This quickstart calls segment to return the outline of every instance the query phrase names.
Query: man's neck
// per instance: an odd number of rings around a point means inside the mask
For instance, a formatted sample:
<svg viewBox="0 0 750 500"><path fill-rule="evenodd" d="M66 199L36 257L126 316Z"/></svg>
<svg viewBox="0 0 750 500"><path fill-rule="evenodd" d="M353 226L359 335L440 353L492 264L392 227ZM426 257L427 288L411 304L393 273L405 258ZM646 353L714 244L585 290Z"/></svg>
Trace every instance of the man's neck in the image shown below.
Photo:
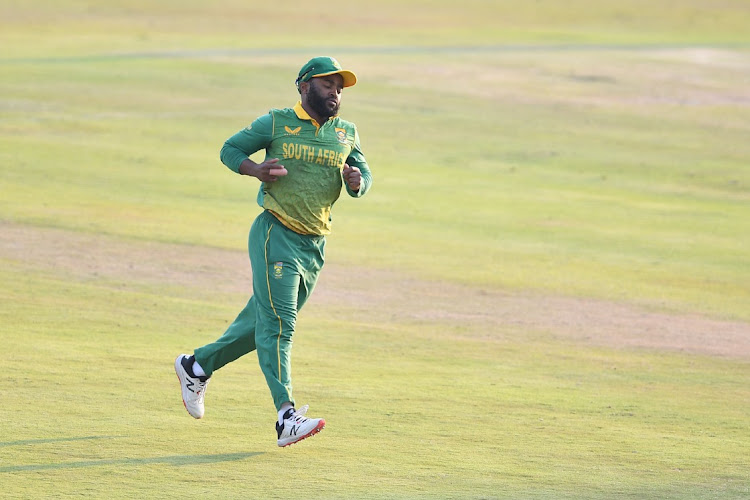
<svg viewBox="0 0 750 500"><path fill-rule="evenodd" d="M323 118L310 109L306 102L302 102L302 107L313 120L320 126L321 126L326 122L328 118Z"/></svg>

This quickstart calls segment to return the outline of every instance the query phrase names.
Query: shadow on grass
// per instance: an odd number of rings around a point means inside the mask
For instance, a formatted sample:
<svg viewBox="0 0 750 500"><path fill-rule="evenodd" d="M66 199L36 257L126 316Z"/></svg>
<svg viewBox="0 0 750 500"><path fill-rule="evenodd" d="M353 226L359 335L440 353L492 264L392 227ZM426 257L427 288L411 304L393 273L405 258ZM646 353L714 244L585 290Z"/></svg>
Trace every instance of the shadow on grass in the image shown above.
<svg viewBox="0 0 750 500"><path fill-rule="evenodd" d="M163 464L177 466L204 464L233 461L237 461L263 454L263 452L247 452L243 453L233 453L209 455L181 455L161 457L143 458L132 458L84 461L61 463L44 464L20 465L0 467L0 473L49 470L82 468L91 467L113 465L125 466L132 465L134 466L156 464Z"/></svg>
<svg viewBox="0 0 750 500"><path fill-rule="evenodd" d="M125 436L86 436L82 437L57 438L39 439L35 439L12 441L4 442L0 442L0 448L5 447L12 446L27 445L40 444L62 442L86 440L107 439L112 439L121 438Z"/></svg>

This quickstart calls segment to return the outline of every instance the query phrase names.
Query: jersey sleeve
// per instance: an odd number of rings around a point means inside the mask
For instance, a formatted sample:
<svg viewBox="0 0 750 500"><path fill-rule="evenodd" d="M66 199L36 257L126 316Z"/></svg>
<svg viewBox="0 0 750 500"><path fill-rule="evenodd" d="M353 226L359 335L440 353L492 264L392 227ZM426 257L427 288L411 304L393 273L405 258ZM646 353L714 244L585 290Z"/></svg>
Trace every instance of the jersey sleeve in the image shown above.
<svg viewBox="0 0 750 500"><path fill-rule="evenodd" d="M240 164L251 155L256 152L267 147L271 142L273 130L273 118L271 113L260 117L253 121L251 125L238 132L228 139L221 148L220 155L221 162L234 172L239 173Z"/></svg>
<svg viewBox="0 0 750 500"><path fill-rule="evenodd" d="M360 141L358 133L355 128L355 136L354 145L351 152L346 161L346 163L350 166L359 168L361 175L361 181L359 190L355 192L346 185L346 189L348 194L353 197L361 197L365 195L372 185L372 174L361 148Z"/></svg>

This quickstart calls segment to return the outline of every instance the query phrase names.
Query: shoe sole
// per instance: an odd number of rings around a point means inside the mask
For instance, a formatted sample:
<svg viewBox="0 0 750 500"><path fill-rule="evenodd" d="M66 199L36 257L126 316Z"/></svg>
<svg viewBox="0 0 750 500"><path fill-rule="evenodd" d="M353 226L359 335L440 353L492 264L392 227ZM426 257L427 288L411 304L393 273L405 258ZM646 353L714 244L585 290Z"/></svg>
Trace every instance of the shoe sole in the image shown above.
<svg viewBox="0 0 750 500"><path fill-rule="evenodd" d="M325 428L325 420L321 419L314 429L313 429L308 433L300 437L294 441L282 445L280 443L278 447L287 447L299 442L320 432Z"/></svg>
<svg viewBox="0 0 750 500"><path fill-rule="evenodd" d="M204 416L196 416L191 413L190 412L185 402L184 394L182 394L184 383L181 376L179 371L182 367L180 361L183 355L180 355L176 358L174 366L175 372L179 381L181 389L181 394L183 405L190 416L196 419L200 419Z"/></svg>

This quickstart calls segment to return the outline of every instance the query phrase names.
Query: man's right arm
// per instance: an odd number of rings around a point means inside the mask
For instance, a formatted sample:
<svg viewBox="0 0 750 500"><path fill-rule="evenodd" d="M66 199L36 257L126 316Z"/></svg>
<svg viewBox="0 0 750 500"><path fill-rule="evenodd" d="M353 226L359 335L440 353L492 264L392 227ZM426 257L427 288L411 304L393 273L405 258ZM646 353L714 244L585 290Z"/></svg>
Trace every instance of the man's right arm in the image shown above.
<svg viewBox="0 0 750 500"><path fill-rule="evenodd" d="M273 119L270 113L257 119L248 127L240 131L228 139L222 147L220 155L221 161L230 169L242 175L253 176L264 182L274 182L280 177L287 174L286 169L279 163L279 159L273 158L267 158L261 163L257 163L248 157L257 151L267 148L272 138Z"/></svg>
<svg viewBox="0 0 750 500"><path fill-rule="evenodd" d="M248 170L251 165L258 165L247 157L260 150L264 149L270 144L272 137L272 127L273 121L270 113L253 121L251 125L233 135L223 145L220 152L220 158L222 163L234 172L246 175L254 175Z"/></svg>

